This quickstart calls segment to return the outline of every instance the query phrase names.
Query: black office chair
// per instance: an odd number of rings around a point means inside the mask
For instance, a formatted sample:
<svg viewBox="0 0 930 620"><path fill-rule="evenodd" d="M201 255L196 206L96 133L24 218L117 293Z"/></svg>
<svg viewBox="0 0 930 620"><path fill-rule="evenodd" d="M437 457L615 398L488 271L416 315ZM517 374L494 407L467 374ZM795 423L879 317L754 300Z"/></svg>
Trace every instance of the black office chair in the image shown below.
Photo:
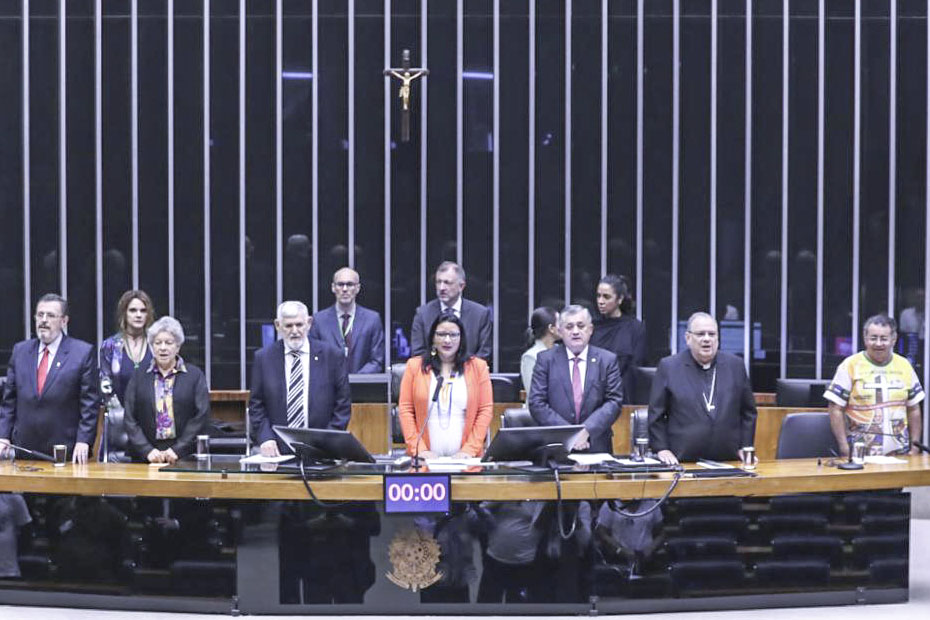
<svg viewBox="0 0 930 620"><path fill-rule="evenodd" d="M493 373L490 377L492 386L493 396L494 403L513 403L520 402L519 397L519 390L511 377Z"/></svg>
<svg viewBox="0 0 930 620"><path fill-rule="evenodd" d="M656 367L637 367L634 372L635 388L632 398L632 403L638 405L647 405L649 401L653 379L656 372Z"/></svg>
<svg viewBox="0 0 930 620"><path fill-rule="evenodd" d="M721 535L687 536L677 536L668 538L665 543L665 547L671 560L678 561L701 559L728 559L737 557L737 544L735 536Z"/></svg>
<svg viewBox="0 0 930 620"><path fill-rule="evenodd" d="M745 579L745 572L743 562L738 559L722 559L720 560L693 560L674 562L669 565L669 570L673 591L678 592L696 590L723 589L739 589Z"/></svg>
<svg viewBox="0 0 930 620"><path fill-rule="evenodd" d="M505 428L528 427L537 426L537 424L527 408L509 408L504 410L501 416L501 427Z"/></svg>
<svg viewBox="0 0 930 620"><path fill-rule="evenodd" d="M390 365L390 397L391 403L390 414L390 421L392 440L393 443L404 443L404 439L402 430L399 421L397 406L401 381L406 367L406 363L395 363Z"/></svg>
<svg viewBox="0 0 930 620"><path fill-rule="evenodd" d="M776 380L776 405L780 407L826 407L827 403L822 394L830 384L830 380L806 379L793 379L781 378Z"/></svg>
<svg viewBox="0 0 930 620"><path fill-rule="evenodd" d="M769 509L771 514L819 514L828 516L832 513L834 503L836 498L832 495L827 495L819 494L807 494L789 495L772 497L769 503Z"/></svg>
<svg viewBox="0 0 930 620"><path fill-rule="evenodd" d="M829 412L798 412L789 414L783 420L779 436L775 459L828 457L839 453L835 437L831 429Z"/></svg>
<svg viewBox="0 0 930 620"><path fill-rule="evenodd" d="M795 533L818 534L826 532L828 525L828 518L821 514L767 514L758 516L757 524L761 533L769 536L784 533Z"/></svg>
<svg viewBox="0 0 930 620"><path fill-rule="evenodd" d="M839 536L824 534L808 534L787 533L775 535L772 541L773 555L775 559L782 560L816 559L828 561L832 567L841 567L843 559L843 541Z"/></svg>

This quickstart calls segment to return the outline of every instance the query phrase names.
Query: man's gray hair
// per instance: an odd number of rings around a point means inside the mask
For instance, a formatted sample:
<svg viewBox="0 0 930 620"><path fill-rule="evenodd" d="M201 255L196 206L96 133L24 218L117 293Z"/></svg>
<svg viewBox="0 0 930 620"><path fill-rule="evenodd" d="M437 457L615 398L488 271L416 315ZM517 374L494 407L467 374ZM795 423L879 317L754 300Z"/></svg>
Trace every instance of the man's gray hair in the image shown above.
<svg viewBox="0 0 930 620"><path fill-rule="evenodd" d="M286 317L293 317L301 315L309 316L309 311L307 307L304 303L299 301L290 300L283 302L278 306L276 316L277 320L279 321Z"/></svg>
<svg viewBox="0 0 930 620"><path fill-rule="evenodd" d="M182 345L185 339L184 331L180 322L176 319L170 316L163 316L152 324L147 331L147 339L150 346L158 335L166 332L173 337L178 346Z"/></svg>
<svg viewBox="0 0 930 620"><path fill-rule="evenodd" d="M567 317L574 316L583 313L585 314L589 323L593 322L591 314L588 308L584 306L576 304L565 306L558 315L558 327L561 329Z"/></svg>
<svg viewBox="0 0 930 620"><path fill-rule="evenodd" d="M437 267L436 274L450 269L455 271L458 277L461 282L466 282L466 275L465 271L458 263L451 261L444 261Z"/></svg>
<svg viewBox="0 0 930 620"><path fill-rule="evenodd" d="M868 317L863 326L863 337L866 334L869 327L874 325L880 327L890 327L892 335L897 334L897 325L895 319L883 314L879 314Z"/></svg>
<svg viewBox="0 0 930 620"><path fill-rule="evenodd" d="M717 325L717 321L714 317L707 313L702 311L699 311L692 314L689 318L687 322L687 331L690 332L692 325L694 321L700 318L705 318L710 320L714 322L715 326Z"/></svg>
<svg viewBox="0 0 930 620"><path fill-rule="evenodd" d="M63 316L69 316L69 304L65 298L55 293L46 293L40 297L36 304L36 309L39 303L54 302L58 302L60 306L60 311Z"/></svg>

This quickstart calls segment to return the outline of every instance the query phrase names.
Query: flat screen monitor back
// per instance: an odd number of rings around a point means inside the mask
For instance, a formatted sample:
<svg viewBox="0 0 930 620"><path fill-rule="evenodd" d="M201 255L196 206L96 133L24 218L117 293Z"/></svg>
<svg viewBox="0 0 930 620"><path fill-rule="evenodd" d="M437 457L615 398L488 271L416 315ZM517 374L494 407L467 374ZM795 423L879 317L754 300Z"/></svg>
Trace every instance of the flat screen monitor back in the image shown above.
<svg viewBox="0 0 930 620"><path fill-rule="evenodd" d="M274 426L273 430L291 449L300 458L307 460L327 460L371 463L376 461L353 434L347 431L331 429L305 429L282 426Z"/></svg>

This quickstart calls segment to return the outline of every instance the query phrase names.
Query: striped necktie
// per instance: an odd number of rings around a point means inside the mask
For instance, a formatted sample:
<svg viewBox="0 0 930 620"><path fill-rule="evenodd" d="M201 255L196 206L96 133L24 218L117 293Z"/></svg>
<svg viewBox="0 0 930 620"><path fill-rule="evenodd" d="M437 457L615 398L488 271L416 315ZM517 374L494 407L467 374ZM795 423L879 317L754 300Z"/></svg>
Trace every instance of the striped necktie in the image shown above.
<svg viewBox="0 0 930 620"><path fill-rule="evenodd" d="M301 362L301 350L296 350L289 353L292 358L291 364L290 375L287 391L287 423L288 427L306 428L306 416L304 408L304 380Z"/></svg>

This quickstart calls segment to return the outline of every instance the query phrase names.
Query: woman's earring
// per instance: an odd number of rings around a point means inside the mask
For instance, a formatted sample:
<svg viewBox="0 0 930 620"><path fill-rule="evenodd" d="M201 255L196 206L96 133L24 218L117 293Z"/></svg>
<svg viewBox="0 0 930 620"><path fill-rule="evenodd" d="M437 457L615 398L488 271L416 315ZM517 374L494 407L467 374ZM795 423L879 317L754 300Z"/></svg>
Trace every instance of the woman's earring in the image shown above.
<svg viewBox="0 0 930 620"><path fill-rule="evenodd" d="M431 350L431 356L434 357L437 355L437 351L434 346Z"/></svg>

